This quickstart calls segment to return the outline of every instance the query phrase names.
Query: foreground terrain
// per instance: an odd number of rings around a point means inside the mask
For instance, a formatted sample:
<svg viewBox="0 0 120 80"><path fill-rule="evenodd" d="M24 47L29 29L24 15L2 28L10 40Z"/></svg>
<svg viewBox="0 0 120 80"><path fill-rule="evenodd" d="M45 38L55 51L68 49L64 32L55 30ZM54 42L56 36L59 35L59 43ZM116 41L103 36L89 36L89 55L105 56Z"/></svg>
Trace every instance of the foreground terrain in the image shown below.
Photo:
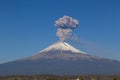
<svg viewBox="0 0 120 80"><path fill-rule="evenodd" d="M27 76L23 75L15 75L13 76L0 76L0 80L120 80L120 76L116 75L109 76L99 75L100 76L96 75L87 75L73 76L64 76L50 75L33 75L29 76L25 75Z"/></svg>

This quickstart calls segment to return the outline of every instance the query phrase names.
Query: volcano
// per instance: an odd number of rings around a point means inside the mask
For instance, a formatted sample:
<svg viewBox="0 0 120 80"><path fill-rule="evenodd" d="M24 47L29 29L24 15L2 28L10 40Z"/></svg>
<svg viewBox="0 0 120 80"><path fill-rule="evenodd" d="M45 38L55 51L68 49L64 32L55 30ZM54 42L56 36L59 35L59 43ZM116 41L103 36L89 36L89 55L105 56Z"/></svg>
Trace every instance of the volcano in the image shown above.
<svg viewBox="0 0 120 80"><path fill-rule="evenodd" d="M57 42L42 50L36 54L32 56L25 58L10 62L4 63L5 64L0 64L0 75L23 75L40 74L49 74L66 75L83 75L85 74L96 75L94 74L99 75L120 75L120 62L116 60L114 60L98 57L91 55L88 54L75 48L69 44L65 42L63 42L59 41L61 42Z"/></svg>

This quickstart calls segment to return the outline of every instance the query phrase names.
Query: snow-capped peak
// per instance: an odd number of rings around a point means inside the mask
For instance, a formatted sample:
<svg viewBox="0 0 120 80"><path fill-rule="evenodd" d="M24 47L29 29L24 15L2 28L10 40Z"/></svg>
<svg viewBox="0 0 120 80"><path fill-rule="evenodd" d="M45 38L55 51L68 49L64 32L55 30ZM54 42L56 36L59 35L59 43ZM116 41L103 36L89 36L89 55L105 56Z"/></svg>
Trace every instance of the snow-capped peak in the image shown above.
<svg viewBox="0 0 120 80"><path fill-rule="evenodd" d="M77 53L81 53L85 54L85 52L83 52L75 48L69 44L65 42L60 42L62 41L55 43L54 44L49 46L49 47L44 49L41 51L39 52L45 52L53 50L58 50L65 51L69 51Z"/></svg>

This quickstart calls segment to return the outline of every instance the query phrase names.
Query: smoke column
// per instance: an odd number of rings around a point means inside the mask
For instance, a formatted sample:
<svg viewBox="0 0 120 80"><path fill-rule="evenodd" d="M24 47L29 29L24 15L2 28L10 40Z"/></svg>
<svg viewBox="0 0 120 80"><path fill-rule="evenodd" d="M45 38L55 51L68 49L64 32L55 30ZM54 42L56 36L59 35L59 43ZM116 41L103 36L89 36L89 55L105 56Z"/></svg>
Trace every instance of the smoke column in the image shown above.
<svg viewBox="0 0 120 80"><path fill-rule="evenodd" d="M67 16L63 16L63 17L59 19L56 21L55 22L55 26L57 27L57 31L56 35L60 38L60 41L65 41L65 40L70 38L72 35L72 33L73 29L78 28L76 27L80 24L79 23L76 19L74 19L71 17Z"/></svg>

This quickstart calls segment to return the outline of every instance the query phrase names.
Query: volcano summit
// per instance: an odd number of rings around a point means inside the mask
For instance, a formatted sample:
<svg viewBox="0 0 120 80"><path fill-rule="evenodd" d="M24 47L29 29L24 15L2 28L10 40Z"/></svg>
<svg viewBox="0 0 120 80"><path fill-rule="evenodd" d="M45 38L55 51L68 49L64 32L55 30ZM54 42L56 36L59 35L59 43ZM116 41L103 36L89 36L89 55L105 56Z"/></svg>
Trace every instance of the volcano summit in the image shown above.
<svg viewBox="0 0 120 80"><path fill-rule="evenodd" d="M67 43L65 42L60 42L62 41L55 43L46 48L42 50L38 53L32 56L25 58L10 62L2 64L0 64L0 75L13 75L28 74L26 75L33 74L58 74L62 75L67 74L67 75L84 74L103 74L110 75L115 74L120 75L120 63L119 61L107 59L94 56L86 54L86 53L79 50L73 47Z"/></svg>

